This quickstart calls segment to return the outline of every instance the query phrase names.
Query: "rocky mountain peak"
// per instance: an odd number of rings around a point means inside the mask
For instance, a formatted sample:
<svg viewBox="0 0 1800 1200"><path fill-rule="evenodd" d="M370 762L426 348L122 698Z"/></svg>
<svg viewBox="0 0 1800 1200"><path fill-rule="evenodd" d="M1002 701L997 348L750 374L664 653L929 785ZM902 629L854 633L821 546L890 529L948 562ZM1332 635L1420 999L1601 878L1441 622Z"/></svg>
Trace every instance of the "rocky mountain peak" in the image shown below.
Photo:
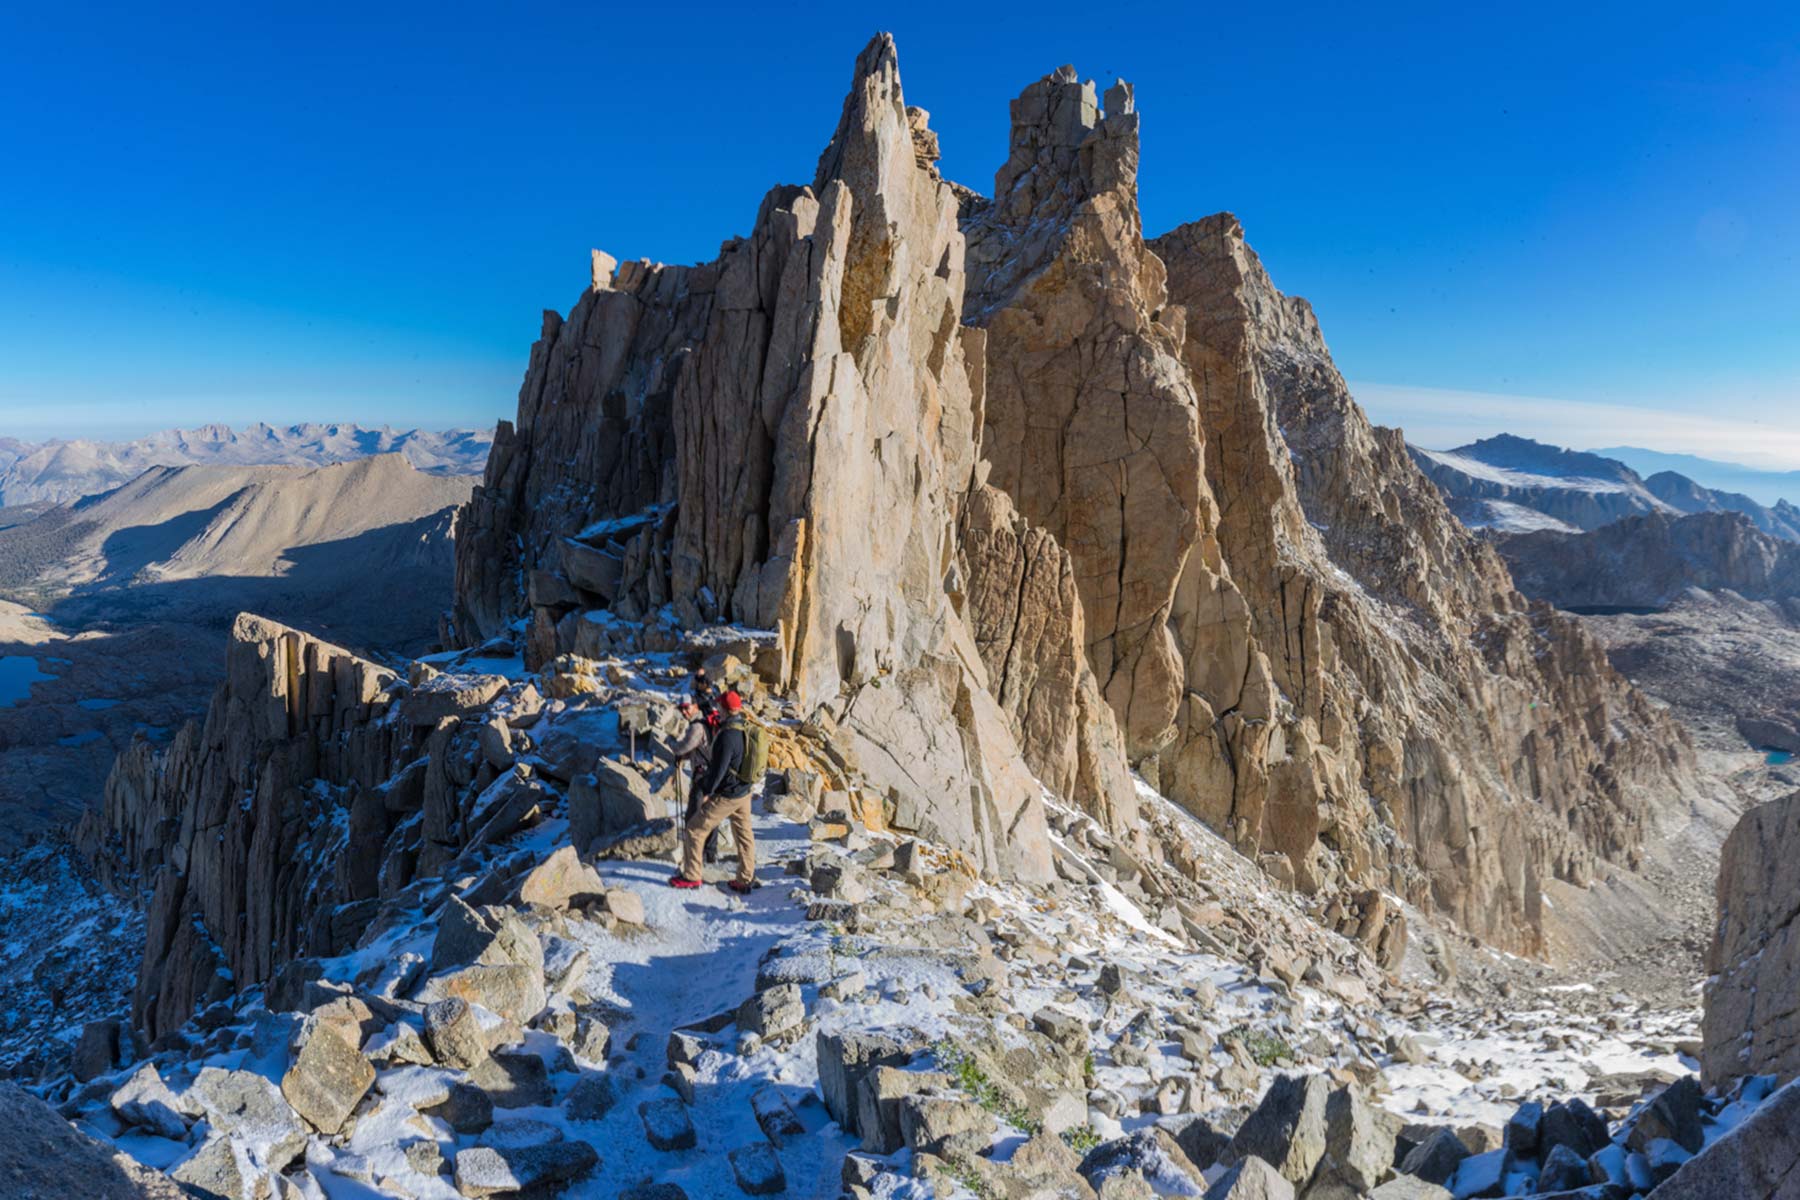
<svg viewBox="0 0 1800 1200"><path fill-rule="evenodd" d="M1311 306L1276 290L1233 217L1220 214L1146 242L1136 199L1140 121L1129 84L1097 92L1068 67L1028 85L1013 103L1011 146L990 202L941 179L927 115L905 103L893 39L878 35L857 58L845 104L810 186L771 189L749 234L696 268L625 263L545 330L460 542L456 635L471 645L526 617L530 665L585 649L593 608L632 622L669 610L687 628L725 621L770 632L764 675L808 711L832 712L897 804L991 869L1041 873L1048 862L1030 776L1134 838L1133 766L1391 956L1404 945L1390 892L1517 949L1538 945L1537 878L1586 876L1598 856L1632 857L1643 816L1625 781L1677 789L1693 782L1680 738L1617 677L1575 626L1527 608L1497 557L1458 525L1395 433L1370 426L1336 371Z"/></svg>

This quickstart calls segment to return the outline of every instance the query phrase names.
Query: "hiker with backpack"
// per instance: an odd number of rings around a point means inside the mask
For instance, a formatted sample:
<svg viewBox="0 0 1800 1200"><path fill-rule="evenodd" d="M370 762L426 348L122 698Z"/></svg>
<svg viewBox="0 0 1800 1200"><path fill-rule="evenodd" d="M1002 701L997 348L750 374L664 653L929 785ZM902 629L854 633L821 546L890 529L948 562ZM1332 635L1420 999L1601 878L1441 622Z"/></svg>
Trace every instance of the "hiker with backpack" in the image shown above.
<svg viewBox="0 0 1800 1200"><path fill-rule="evenodd" d="M743 712L743 698L733 689L720 696L725 719L715 736L706 771L697 788L698 805L685 826L681 869L669 882L676 888L699 888L703 882L704 846L711 834L729 820L738 855L738 872L729 886L741 895L756 888L754 834L751 816L751 803L766 771L768 756L768 731Z"/></svg>

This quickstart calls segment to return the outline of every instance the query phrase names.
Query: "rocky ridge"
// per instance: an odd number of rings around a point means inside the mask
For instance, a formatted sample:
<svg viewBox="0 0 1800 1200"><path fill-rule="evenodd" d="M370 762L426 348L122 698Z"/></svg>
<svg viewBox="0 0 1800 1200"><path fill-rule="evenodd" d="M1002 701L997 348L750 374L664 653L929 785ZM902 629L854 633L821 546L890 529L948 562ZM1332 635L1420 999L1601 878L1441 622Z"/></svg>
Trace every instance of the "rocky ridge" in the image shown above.
<svg viewBox="0 0 1800 1200"><path fill-rule="evenodd" d="M1658 514L1629 518L1581 535L1546 531L1498 537L1495 542L1523 593L1567 609L1600 608L1665 608L1694 590L1734 592L1750 600L1775 600L1790 608L1800 595L1800 547L1760 532L1746 516L1720 513L1674 517Z"/></svg>
<svg viewBox="0 0 1800 1200"><path fill-rule="evenodd" d="M1133 838L1128 768L1138 769L1392 958L1405 944L1389 895L1452 917L1493 942L1526 952L1540 947L1538 881L1587 878L1600 857L1632 862L1642 839L1643 795L1666 797L1697 787L1682 734L1623 683L1577 626L1519 598L1498 559L1458 526L1397 437L1370 427L1332 365L1309 308L1276 292L1230 217L1212 218L1146 243L1136 205L1138 115L1124 83L1100 97L1068 68L1031 85L1013 105L1012 149L991 201L941 180L926 114L903 103L892 41L879 37L861 57L843 118L811 186L771 191L750 234L695 268L595 259L591 287L566 318L547 313L513 423L504 423L460 540L454 636L472 645L527 622L527 665L595 651L629 623L668 607L684 624L735 623L774 635L757 665L770 682L840 720L897 819L968 850L986 869L1041 877L1048 859L1028 770L1121 837Z"/></svg>

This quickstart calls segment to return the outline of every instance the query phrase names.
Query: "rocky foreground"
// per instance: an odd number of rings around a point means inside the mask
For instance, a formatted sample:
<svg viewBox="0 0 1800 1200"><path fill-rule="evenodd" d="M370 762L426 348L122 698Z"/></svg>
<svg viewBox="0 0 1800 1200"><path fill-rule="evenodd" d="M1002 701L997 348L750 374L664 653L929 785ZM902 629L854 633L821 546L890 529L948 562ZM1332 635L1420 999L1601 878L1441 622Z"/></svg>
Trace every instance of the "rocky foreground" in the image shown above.
<svg viewBox="0 0 1800 1200"><path fill-rule="evenodd" d="M1710 1098L1689 1073L1697 1013L1653 1012L1545 974L1483 1008L1448 980L1391 974L1190 816L1139 785L1156 852L1142 857L1082 813L1050 808L1056 878L1041 885L979 881L965 855L897 829L832 735L767 694L754 707L776 733L775 765L757 816L762 889L749 897L669 890L676 782L656 747L686 681L682 652L633 654L526 675L492 646L383 686L384 721L401 724L428 708L459 725L496 773L469 820L483 832L448 868L379 902L345 953L296 959L146 1045L118 1021L98 1021L34 1084L84 1133L204 1197L694 1196L1266 1196L1777 1195L1693 1190L1692 1180L1763 1170L1800 1150L1784 1124L1800 1111L1800 1091L1751 1077ZM754 688L739 659L715 650L713 672Z"/></svg>

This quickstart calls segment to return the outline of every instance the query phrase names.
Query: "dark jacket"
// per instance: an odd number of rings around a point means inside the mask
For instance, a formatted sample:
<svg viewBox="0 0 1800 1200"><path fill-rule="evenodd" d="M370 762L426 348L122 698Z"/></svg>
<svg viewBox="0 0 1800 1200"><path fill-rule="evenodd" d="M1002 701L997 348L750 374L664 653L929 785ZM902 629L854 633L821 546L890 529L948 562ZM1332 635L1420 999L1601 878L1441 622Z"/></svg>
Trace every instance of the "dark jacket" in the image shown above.
<svg viewBox="0 0 1800 1200"><path fill-rule="evenodd" d="M747 795L752 788L738 779L737 773L746 753L745 719L739 715L727 719L715 737L710 752L707 769L700 783L700 794L708 797L719 796L735 798Z"/></svg>

